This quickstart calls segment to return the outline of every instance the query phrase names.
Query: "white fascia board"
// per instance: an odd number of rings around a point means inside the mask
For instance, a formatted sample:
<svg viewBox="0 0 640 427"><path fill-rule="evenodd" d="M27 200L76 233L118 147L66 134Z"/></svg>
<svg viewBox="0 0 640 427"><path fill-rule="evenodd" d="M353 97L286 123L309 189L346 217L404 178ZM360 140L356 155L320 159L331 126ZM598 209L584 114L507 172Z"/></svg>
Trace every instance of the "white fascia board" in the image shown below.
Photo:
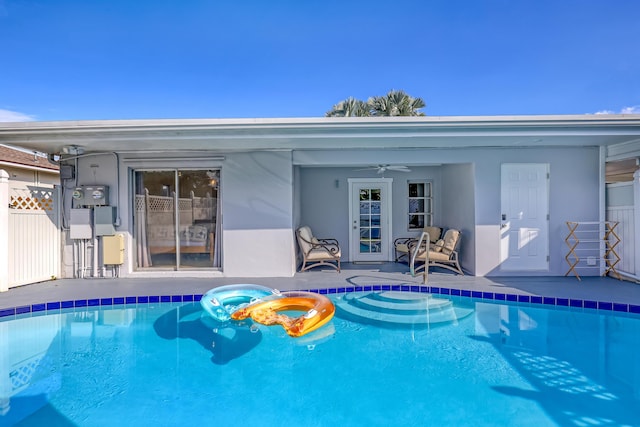
<svg viewBox="0 0 640 427"><path fill-rule="evenodd" d="M17 169L30 170L41 172L49 173L53 175L59 175L59 170L44 168L42 167L32 166L16 163L9 162L0 160L0 166L12 167Z"/></svg>
<svg viewBox="0 0 640 427"><path fill-rule="evenodd" d="M585 142L585 145L604 145L625 141L621 139L606 139L615 136L640 137L640 115L577 115L571 116L450 116L347 118L200 119L117 120L93 121L0 123L0 141L56 153L62 146L76 144L94 151L113 151L178 148L185 150L235 150L269 149L360 148L379 147L388 144L399 147L420 146L448 146L450 140L457 139L456 146L508 146L519 145L538 146L535 136L546 137L573 138L577 136L600 136L604 138ZM502 137L532 138L521 140L498 140ZM548 141L548 145L558 145L563 141ZM491 140L481 141L477 138L486 138Z"/></svg>
<svg viewBox="0 0 640 427"><path fill-rule="evenodd" d="M354 128L405 127L435 127L452 126L456 128L498 126L499 128L539 126L561 127L566 126L609 126L614 124L627 125L640 125L640 115L626 115L551 115L529 116L432 116L410 117L342 117L280 118L230 119L154 119L63 121L41 122L34 121L26 122L0 123L0 133L5 131L38 132L46 131L53 132L83 132L89 130L100 131L187 130L185 129L216 130L232 129L236 130L267 129Z"/></svg>

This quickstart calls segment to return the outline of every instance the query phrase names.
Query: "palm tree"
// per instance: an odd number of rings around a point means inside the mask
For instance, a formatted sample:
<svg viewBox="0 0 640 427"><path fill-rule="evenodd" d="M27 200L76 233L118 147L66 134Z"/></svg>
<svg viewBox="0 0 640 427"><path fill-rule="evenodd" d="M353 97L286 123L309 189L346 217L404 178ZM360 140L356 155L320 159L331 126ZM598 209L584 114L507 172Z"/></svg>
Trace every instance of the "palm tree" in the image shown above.
<svg viewBox="0 0 640 427"><path fill-rule="evenodd" d="M369 98L367 102L350 97L333 106L333 108L324 115L327 117L358 117L381 116L424 116L425 113L418 111L426 106L425 102L420 98L415 98L410 96L401 90L392 90L384 96Z"/></svg>
<svg viewBox="0 0 640 427"><path fill-rule="evenodd" d="M332 107L332 110L328 111L325 115L327 117L367 117L371 115L370 109L367 103L363 101L350 97L345 100L340 102Z"/></svg>
<svg viewBox="0 0 640 427"><path fill-rule="evenodd" d="M425 102L420 98L415 98L410 96L401 90L396 91L392 90L385 95L386 96L369 98L368 103L372 111L372 116L424 116L425 113L418 111L426 106Z"/></svg>

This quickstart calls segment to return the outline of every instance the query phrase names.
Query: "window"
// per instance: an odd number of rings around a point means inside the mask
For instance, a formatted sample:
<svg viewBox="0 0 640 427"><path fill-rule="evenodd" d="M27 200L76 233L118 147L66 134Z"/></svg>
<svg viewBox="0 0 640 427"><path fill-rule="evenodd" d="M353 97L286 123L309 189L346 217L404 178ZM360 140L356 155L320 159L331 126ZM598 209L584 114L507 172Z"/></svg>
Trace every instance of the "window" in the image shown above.
<svg viewBox="0 0 640 427"><path fill-rule="evenodd" d="M432 188L432 183L428 181L408 181L408 230L420 230L427 226L433 225L433 211Z"/></svg>

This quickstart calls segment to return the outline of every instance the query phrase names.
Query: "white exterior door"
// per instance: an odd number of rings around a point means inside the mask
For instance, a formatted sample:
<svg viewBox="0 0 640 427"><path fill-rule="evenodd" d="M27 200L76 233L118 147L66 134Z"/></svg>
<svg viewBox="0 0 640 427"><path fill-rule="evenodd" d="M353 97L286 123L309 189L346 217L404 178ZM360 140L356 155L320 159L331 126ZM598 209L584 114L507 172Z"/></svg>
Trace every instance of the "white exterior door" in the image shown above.
<svg viewBox="0 0 640 427"><path fill-rule="evenodd" d="M503 164L501 171L501 258L500 269L504 271L549 271L549 221L548 194L549 164L522 164Z"/></svg>
<svg viewBox="0 0 640 427"><path fill-rule="evenodd" d="M390 261L391 220L391 200L392 178L374 178L372 179L349 179L350 219L349 262L355 262Z"/></svg>

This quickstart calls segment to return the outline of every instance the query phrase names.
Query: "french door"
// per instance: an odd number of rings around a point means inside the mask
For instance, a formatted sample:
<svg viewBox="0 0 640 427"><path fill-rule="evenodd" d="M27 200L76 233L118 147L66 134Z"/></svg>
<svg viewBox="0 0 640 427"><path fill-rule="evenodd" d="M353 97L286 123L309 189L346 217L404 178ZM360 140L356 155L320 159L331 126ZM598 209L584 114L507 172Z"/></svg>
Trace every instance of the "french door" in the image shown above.
<svg viewBox="0 0 640 427"><path fill-rule="evenodd" d="M391 218L391 200L392 178L378 178L376 179L349 179L350 217L349 262L374 262L390 260Z"/></svg>

